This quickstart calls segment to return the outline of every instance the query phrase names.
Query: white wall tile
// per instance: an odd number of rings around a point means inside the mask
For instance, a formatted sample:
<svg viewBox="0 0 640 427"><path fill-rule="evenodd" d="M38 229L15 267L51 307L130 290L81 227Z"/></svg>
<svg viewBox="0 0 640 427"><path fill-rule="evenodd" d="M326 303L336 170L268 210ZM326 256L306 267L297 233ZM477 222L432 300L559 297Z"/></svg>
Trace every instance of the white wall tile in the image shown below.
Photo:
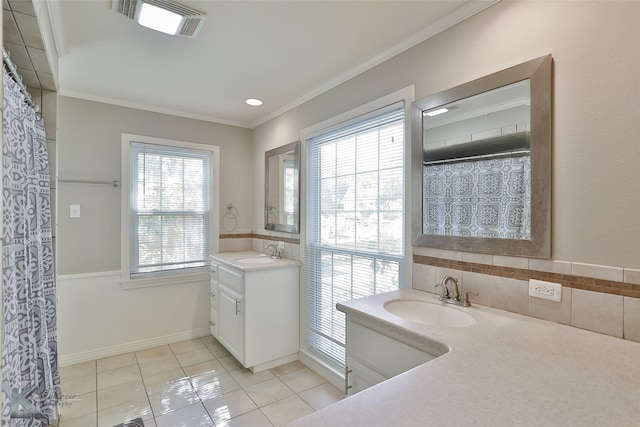
<svg viewBox="0 0 640 427"><path fill-rule="evenodd" d="M624 338L627 339L640 342L640 299L636 298L624 297Z"/></svg>
<svg viewBox="0 0 640 427"><path fill-rule="evenodd" d="M569 275L572 274L572 266L571 262L551 260L530 258L529 261L529 269L539 271L561 274L565 274Z"/></svg>
<svg viewBox="0 0 640 427"><path fill-rule="evenodd" d="M483 264L488 265L493 265L493 255L489 254L485 254L466 252L462 252L462 261L467 262Z"/></svg>
<svg viewBox="0 0 640 427"><path fill-rule="evenodd" d="M495 282L495 277L493 276L477 273L464 271L463 274L464 290L471 289L477 291L478 295L469 294L469 300L473 303L488 306L492 306L493 300L493 290Z"/></svg>
<svg viewBox="0 0 640 427"><path fill-rule="evenodd" d="M623 282L623 269L621 268L590 264L578 263L573 262L572 265L572 274L578 276L588 277L605 280L619 281Z"/></svg>
<svg viewBox="0 0 640 427"><path fill-rule="evenodd" d="M572 292L571 288L563 287L562 289L561 302L557 302L529 296L529 315L535 317L554 322L569 325L571 324L571 302Z"/></svg>
<svg viewBox="0 0 640 427"><path fill-rule="evenodd" d="M571 325L577 327L622 338L623 334L623 297L621 296L583 290L577 289L572 289L571 318Z"/></svg>
<svg viewBox="0 0 640 427"><path fill-rule="evenodd" d="M505 256L493 255L493 265L507 267L525 269L529 268L529 259L527 258L517 257Z"/></svg>
<svg viewBox="0 0 640 427"><path fill-rule="evenodd" d="M437 290L435 289L436 279L436 267L428 265L413 263L412 274L412 288L423 291L433 293L437 293Z"/></svg>
<svg viewBox="0 0 640 427"><path fill-rule="evenodd" d="M633 269L629 269L625 268L623 274L623 276L624 282L629 283L636 284L640 284L640 270Z"/></svg>
<svg viewBox="0 0 640 427"><path fill-rule="evenodd" d="M528 300L528 282L509 278L499 277L494 277L493 294L493 299L492 306L499 309L527 315L529 307Z"/></svg>

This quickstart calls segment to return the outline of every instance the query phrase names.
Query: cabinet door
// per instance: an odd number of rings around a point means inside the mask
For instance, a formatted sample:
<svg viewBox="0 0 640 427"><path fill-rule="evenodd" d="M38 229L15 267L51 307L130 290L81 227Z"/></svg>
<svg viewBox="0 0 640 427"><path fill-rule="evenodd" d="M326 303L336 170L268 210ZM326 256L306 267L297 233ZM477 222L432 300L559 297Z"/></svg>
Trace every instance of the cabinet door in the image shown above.
<svg viewBox="0 0 640 427"><path fill-rule="evenodd" d="M359 392L383 381L387 379L387 378L362 364L353 358L347 357L347 367L345 384L346 386L345 395L351 395Z"/></svg>
<svg viewBox="0 0 640 427"><path fill-rule="evenodd" d="M218 302L218 339L237 360L244 364L244 338L243 297L225 286L224 284L220 283L218 289L219 289Z"/></svg>

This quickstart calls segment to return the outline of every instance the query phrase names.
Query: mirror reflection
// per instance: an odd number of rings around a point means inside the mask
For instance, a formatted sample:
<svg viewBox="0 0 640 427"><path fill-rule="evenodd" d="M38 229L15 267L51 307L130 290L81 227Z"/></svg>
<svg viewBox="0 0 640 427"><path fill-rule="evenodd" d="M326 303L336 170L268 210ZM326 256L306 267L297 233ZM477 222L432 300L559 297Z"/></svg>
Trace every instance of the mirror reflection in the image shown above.
<svg viewBox="0 0 640 427"><path fill-rule="evenodd" d="M298 209L299 154L299 141L265 152L265 229L285 232L298 233L299 218Z"/></svg>
<svg viewBox="0 0 640 427"><path fill-rule="evenodd" d="M423 200L424 204L423 227L424 234L521 239L530 239L530 84L528 79L431 109L423 112Z"/></svg>
<svg viewBox="0 0 640 427"><path fill-rule="evenodd" d="M552 56L546 55L416 101L412 108L412 179L414 191L413 201L413 245L418 246L504 255L550 257L551 170L550 166L551 130Z"/></svg>

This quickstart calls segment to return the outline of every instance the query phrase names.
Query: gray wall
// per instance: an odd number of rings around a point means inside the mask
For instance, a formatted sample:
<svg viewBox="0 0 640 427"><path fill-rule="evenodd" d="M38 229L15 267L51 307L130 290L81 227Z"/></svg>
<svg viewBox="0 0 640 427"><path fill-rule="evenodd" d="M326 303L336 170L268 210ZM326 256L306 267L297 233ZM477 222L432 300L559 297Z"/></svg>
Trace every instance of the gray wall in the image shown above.
<svg viewBox="0 0 640 427"><path fill-rule="evenodd" d="M239 210L237 229L252 229L251 214L253 207L253 171L251 165L251 130L237 127L206 122L72 98L60 96L58 111L58 178L64 179L103 180L107 181L120 180L121 164L121 133L127 133L215 145L220 147L221 164L220 179L220 219L226 206L230 202ZM102 185L59 183L58 194L57 273L61 275L120 270L120 187ZM81 205L81 218L69 218L69 208L70 204Z"/></svg>
<svg viewBox="0 0 640 427"><path fill-rule="evenodd" d="M553 55L555 88L553 143L552 258L558 260L640 269L640 198L638 194L640 154L640 79L637 74L640 67L640 2L550 2L504 1L381 64L291 111L254 129L255 202L253 219L255 228L260 228L263 202L262 185L263 157L266 150L300 138L300 130L409 85L414 85L417 99L549 53Z"/></svg>

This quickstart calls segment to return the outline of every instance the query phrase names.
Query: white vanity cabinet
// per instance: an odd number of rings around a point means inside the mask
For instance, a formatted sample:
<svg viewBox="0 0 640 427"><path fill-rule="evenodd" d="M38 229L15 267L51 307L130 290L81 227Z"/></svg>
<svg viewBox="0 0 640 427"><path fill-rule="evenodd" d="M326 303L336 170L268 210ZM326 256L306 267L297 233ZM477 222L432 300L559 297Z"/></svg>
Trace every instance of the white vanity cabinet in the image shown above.
<svg viewBox="0 0 640 427"><path fill-rule="evenodd" d="M346 353L345 394L351 395L433 359L447 351L444 349L434 349L437 351L426 351L408 343L399 340L355 321L348 316L347 321Z"/></svg>
<svg viewBox="0 0 640 427"><path fill-rule="evenodd" d="M212 333L225 348L244 366L256 372L296 360L299 344L299 263L291 260L275 260L268 268L246 267L212 256L212 269L217 271L217 290L212 298Z"/></svg>

